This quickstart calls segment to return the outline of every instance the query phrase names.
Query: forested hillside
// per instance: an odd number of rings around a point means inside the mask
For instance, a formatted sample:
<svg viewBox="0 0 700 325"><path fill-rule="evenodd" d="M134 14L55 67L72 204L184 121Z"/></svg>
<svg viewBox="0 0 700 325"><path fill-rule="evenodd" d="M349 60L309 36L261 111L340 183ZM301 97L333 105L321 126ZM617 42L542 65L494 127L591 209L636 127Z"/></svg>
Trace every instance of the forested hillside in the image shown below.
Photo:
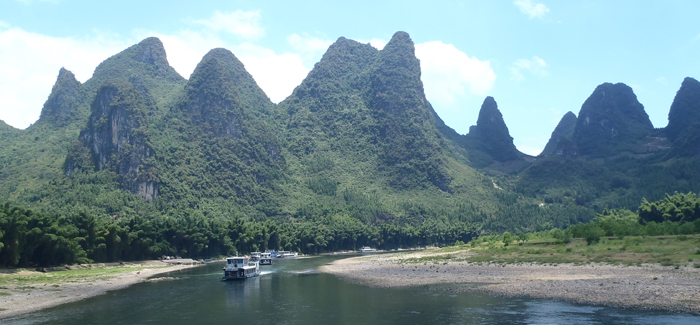
<svg viewBox="0 0 700 325"><path fill-rule="evenodd" d="M71 72L62 68L37 123L22 131L0 122L0 202L4 202L0 235L5 233L0 253L4 266L149 258L164 254L197 257L229 254L271 248L317 253L369 245L387 248L450 244L477 236L512 231L541 231L589 221L604 208L637 207L643 198L656 201L666 193L696 191L700 180L695 133L699 121L670 122L675 138L669 138L665 129L654 129L629 86L602 84L584 104L578 118L571 112L562 119L544 153L536 158L517 151L494 98L486 97L477 121L468 135L460 135L444 124L425 97L419 64L410 35L398 31L382 50L340 37L288 98L275 106L232 52L215 48L203 57L188 81L169 66L163 45L156 37L147 39L105 60L86 83L79 83ZM698 93L692 79L687 79L673 104L672 115L695 110ZM20 253L20 241L39 254L60 254L50 249L65 249L67 257L59 261Z"/></svg>

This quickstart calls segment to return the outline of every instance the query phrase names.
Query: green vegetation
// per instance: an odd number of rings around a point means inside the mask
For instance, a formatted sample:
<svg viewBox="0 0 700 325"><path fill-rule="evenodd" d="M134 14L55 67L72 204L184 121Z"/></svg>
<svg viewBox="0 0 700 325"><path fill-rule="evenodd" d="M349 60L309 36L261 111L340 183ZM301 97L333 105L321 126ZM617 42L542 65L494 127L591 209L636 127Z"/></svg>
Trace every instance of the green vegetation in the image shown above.
<svg viewBox="0 0 700 325"><path fill-rule="evenodd" d="M548 264L601 262L614 264L637 265L644 263L656 263L665 266L689 266L696 267L700 252L700 219L682 219L675 221L666 220L660 223L641 219L639 215L629 210L606 210L588 223L577 224L565 230L555 229L548 231L517 235L519 241L517 245L513 244L514 238L508 231L500 235L482 236L465 245L444 248L436 251L437 256L429 256L416 260L405 261L413 263L439 263L449 260L463 260L479 263L544 263ZM697 200L696 195L691 194L677 194L657 202L644 202L639 208L640 214L648 210L650 206L663 207L665 212L694 204Z"/></svg>
<svg viewBox="0 0 700 325"><path fill-rule="evenodd" d="M169 266L138 266L134 265L114 266L104 266L88 265L86 268L74 269L57 272L32 272L28 275L26 272L8 273L0 275L0 285L7 286L15 286L16 289L31 289L40 285L44 286L49 285L54 288L60 288L60 284L64 283L83 282L92 282L99 279L104 279L114 275L118 275L127 272L136 272L148 268L148 269L165 268Z"/></svg>

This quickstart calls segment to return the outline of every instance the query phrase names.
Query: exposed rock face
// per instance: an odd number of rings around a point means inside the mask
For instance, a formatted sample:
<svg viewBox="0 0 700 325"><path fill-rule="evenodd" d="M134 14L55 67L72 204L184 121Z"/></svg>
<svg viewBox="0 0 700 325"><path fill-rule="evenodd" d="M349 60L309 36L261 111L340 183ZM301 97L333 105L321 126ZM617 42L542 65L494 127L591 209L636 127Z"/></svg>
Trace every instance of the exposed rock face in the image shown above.
<svg viewBox="0 0 700 325"><path fill-rule="evenodd" d="M148 161L154 153L148 142L146 115L147 109L146 100L136 88L130 83L117 81L112 81L104 84L98 91L92 106L92 113L86 130L82 131L80 137L83 144L91 150L97 171L107 168L119 174L121 187L141 196L150 201L158 195L158 189L155 170Z"/></svg>
<svg viewBox="0 0 700 325"><path fill-rule="evenodd" d="M548 142L543 150L539 156L542 157L548 156L555 153L558 145L562 138L565 138L570 142L573 136L575 129L577 121L577 117L573 112L569 111L562 118L552 133L550 138Z"/></svg>
<svg viewBox="0 0 700 325"><path fill-rule="evenodd" d="M482 151L491 156L494 160L501 161L507 161L519 158L520 154L513 143L513 139L510 135L501 113L494 98L489 96L484 101L480 110L476 126L472 126L465 138L468 149L474 149Z"/></svg>
<svg viewBox="0 0 700 325"><path fill-rule="evenodd" d="M51 123L56 126L63 126L73 119L79 97L82 91L80 82L76 80L74 74L64 68L61 68L56 82L53 87L50 95L43 107L39 121Z"/></svg>
<svg viewBox="0 0 700 325"><path fill-rule="evenodd" d="M598 86L591 95L584 103L579 113L573 140L580 155L601 156L607 156L632 147L639 141L643 139L653 130L653 126L642 104L638 102L632 88L622 83L613 84L605 83Z"/></svg>

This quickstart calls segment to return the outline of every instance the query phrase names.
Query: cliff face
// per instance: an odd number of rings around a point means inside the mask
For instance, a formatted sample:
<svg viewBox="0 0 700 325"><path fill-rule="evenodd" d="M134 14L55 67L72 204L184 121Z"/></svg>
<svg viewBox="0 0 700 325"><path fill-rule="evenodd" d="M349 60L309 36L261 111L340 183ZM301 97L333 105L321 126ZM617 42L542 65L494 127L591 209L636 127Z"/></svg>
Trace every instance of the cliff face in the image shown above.
<svg viewBox="0 0 700 325"><path fill-rule="evenodd" d="M80 82L77 81L73 73L63 68L61 68L56 82L53 87L50 95L42 109L39 121L53 124L58 127L64 126L75 118L75 113L79 98L83 92Z"/></svg>
<svg viewBox="0 0 700 325"><path fill-rule="evenodd" d="M109 169L118 174L122 188L126 189L150 201L158 195L158 189L155 170L148 160L154 154L148 139L146 118L148 101L131 83L119 81L110 81L100 87L92 105L92 112L86 129L81 132L80 139L83 145L90 150L96 170ZM79 159L69 157L65 169L68 173L85 166L79 166Z"/></svg>
<svg viewBox="0 0 700 325"><path fill-rule="evenodd" d="M607 156L615 154L620 151L634 147L637 142L645 138L654 128L642 105L638 101L631 87L621 83L614 84L605 83L598 86L591 95L584 103L579 113L575 131L572 139L577 147L577 151L580 155L599 156Z"/></svg>

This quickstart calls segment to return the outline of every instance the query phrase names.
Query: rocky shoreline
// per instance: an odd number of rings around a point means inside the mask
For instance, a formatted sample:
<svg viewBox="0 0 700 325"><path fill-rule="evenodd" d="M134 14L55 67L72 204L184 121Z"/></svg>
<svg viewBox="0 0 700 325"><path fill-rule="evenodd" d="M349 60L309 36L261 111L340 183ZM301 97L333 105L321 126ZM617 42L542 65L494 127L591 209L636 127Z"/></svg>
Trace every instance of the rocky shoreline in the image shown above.
<svg viewBox="0 0 700 325"><path fill-rule="evenodd" d="M445 284L447 290L484 292L493 295L511 297L520 296L547 299L554 299L578 303L624 308L665 310L700 315L700 269L689 267L679 267L644 264L640 266L624 266L605 264L594 264L578 265L568 264L546 265L525 263L519 264L494 264L447 261L419 263L407 263L406 260L430 255L429 251L412 253L376 255L345 259L320 267L320 271L337 275L351 282L376 287L394 287Z"/></svg>
<svg viewBox="0 0 700 325"><path fill-rule="evenodd" d="M106 276L86 277L77 282L67 281L49 285L4 285L0 291L7 293L0 296L0 320L19 315L33 312L43 309L63 304L77 301L104 294L110 291L122 289L137 283L148 281L150 277L161 274L199 266L185 263L181 264L169 264L159 261L144 261L125 264L130 269L120 273ZM30 276L40 272L23 270L14 274ZM0 277L6 275L0 273Z"/></svg>

